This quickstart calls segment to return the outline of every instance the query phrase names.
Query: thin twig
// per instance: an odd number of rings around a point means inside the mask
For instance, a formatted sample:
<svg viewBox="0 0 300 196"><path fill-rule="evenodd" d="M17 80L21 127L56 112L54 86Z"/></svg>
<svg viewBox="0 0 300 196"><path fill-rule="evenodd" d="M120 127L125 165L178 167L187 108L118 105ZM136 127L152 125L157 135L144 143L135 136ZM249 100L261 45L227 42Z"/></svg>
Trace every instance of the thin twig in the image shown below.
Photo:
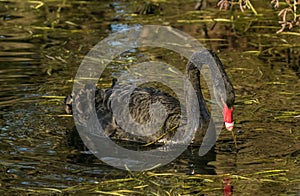
<svg viewBox="0 0 300 196"><path fill-rule="evenodd" d="M236 151L238 148L235 134L234 133L232 129L231 134L232 132L233 142L234 140Z"/></svg>

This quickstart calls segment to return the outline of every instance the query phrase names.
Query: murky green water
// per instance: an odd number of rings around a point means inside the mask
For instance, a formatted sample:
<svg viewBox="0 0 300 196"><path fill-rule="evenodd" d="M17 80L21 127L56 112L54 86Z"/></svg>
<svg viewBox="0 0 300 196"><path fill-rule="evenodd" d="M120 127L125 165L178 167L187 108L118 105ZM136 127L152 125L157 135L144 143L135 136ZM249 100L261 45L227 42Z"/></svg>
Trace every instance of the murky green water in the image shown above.
<svg viewBox="0 0 300 196"><path fill-rule="evenodd" d="M237 10L231 19L228 12L219 12L212 4L206 11L194 11L195 1L161 1L158 14L142 15L133 12L143 8L143 3L139 1L50 1L44 4L37 1L0 1L0 108L0 165L1 171L0 190L3 194L32 193L75 193L79 191L118 194L133 195L147 193L151 195L155 193L162 195L169 193L176 194L186 194L223 195L223 179L228 175L231 179L231 183L234 188L234 195L271 195L286 194L295 195L300 194L300 83L299 77L300 55L299 35L275 34L279 27L276 21L276 14L270 9L265 9L269 4L260 5L259 1L254 2L260 15L255 18L250 11L243 14ZM239 153L235 153L231 134L223 130L214 149L206 158L197 157L193 150L189 150L179 158L168 165L152 171L155 173L121 171L108 166L92 156L75 150L67 145L65 133L73 127L73 118L63 116L63 96L70 94L76 72L85 54L97 43L111 33L137 25L145 24L170 25L193 36L206 46L216 51L226 66L226 70L236 90L235 121ZM154 59L170 63L180 70L184 70L185 61L170 51L156 50L149 51L141 49L136 51L130 51L115 61L105 73L101 85L105 86L110 85L111 78L120 75L131 63ZM226 19L215 23L211 18Z"/></svg>

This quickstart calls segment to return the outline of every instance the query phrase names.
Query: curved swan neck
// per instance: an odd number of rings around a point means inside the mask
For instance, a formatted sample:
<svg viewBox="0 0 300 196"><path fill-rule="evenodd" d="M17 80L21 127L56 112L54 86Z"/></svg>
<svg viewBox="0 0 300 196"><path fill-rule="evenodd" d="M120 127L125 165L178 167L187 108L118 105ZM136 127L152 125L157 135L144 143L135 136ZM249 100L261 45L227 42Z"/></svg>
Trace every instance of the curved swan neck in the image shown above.
<svg viewBox="0 0 300 196"><path fill-rule="evenodd" d="M194 53L190 59L187 65L186 70L187 76L196 92L198 99L200 114L200 118L205 120L209 120L210 115L206 106L201 89L200 82L200 72L203 66L204 65L208 65L211 76L211 79L216 100L217 103L221 108L226 109L227 113L223 111L224 118L224 122L228 124L226 126L227 130L232 130L233 124L232 116L235 97L233 85L231 83L218 56L212 51L208 50L201 50L201 51Z"/></svg>
<svg viewBox="0 0 300 196"><path fill-rule="evenodd" d="M186 67L187 76L191 83L195 91L198 98L198 101L200 113L200 118L206 121L207 121L210 119L210 115L205 103L205 101L202 93L200 81L200 71L195 65L192 61L189 61Z"/></svg>

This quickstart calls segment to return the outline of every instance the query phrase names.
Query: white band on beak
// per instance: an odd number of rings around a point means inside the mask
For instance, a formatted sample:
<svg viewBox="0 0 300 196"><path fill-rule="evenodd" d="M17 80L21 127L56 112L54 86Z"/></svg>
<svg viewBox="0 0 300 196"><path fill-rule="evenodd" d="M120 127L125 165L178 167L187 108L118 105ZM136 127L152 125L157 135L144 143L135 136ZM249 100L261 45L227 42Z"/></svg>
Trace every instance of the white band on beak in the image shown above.
<svg viewBox="0 0 300 196"><path fill-rule="evenodd" d="M225 122L225 126L227 130L232 131L232 130L234 126L234 122L230 123Z"/></svg>

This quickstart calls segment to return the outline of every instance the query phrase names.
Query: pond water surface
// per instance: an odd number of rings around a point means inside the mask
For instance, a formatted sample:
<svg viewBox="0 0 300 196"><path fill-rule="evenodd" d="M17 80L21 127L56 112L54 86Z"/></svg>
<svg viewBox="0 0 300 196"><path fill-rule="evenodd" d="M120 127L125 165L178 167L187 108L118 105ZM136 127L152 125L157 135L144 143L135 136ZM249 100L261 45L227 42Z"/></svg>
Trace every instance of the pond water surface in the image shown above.
<svg viewBox="0 0 300 196"><path fill-rule="evenodd" d="M197 194L202 195L223 195L224 178L230 179L234 195L300 195L300 55L299 34L274 34L279 28L276 15L267 3L254 2L260 15L255 17L250 11L220 12L212 3L205 11L194 11L195 1L159 1L159 8L146 9L145 3L138 1L59 1L54 0L43 3L39 1L0 1L0 123L0 194L42 194L89 193L116 195L179 195ZM239 151L235 153L231 132L222 131L214 149L205 157L198 157L192 148L187 150L182 156L165 166L146 172L130 172L116 169L100 161L86 152L79 151L67 145L66 133L74 126L73 117L64 115L63 98L72 91L74 77L83 58L93 46L112 33L135 26L147 24L169 25L196 38L205 46L214 50L219 55L234 86L236 94L236 101L234 114L238 147ZM143 49L131 50L114 61L103 74L100 86L105 87L110 85L112 77L122 75L126 67L138 62L157 60L170 63L183 72L186 61L173 52L157 49ZM212 18L220 19L213 22ZM144 15L148 10L150 14Z"/></svg>

